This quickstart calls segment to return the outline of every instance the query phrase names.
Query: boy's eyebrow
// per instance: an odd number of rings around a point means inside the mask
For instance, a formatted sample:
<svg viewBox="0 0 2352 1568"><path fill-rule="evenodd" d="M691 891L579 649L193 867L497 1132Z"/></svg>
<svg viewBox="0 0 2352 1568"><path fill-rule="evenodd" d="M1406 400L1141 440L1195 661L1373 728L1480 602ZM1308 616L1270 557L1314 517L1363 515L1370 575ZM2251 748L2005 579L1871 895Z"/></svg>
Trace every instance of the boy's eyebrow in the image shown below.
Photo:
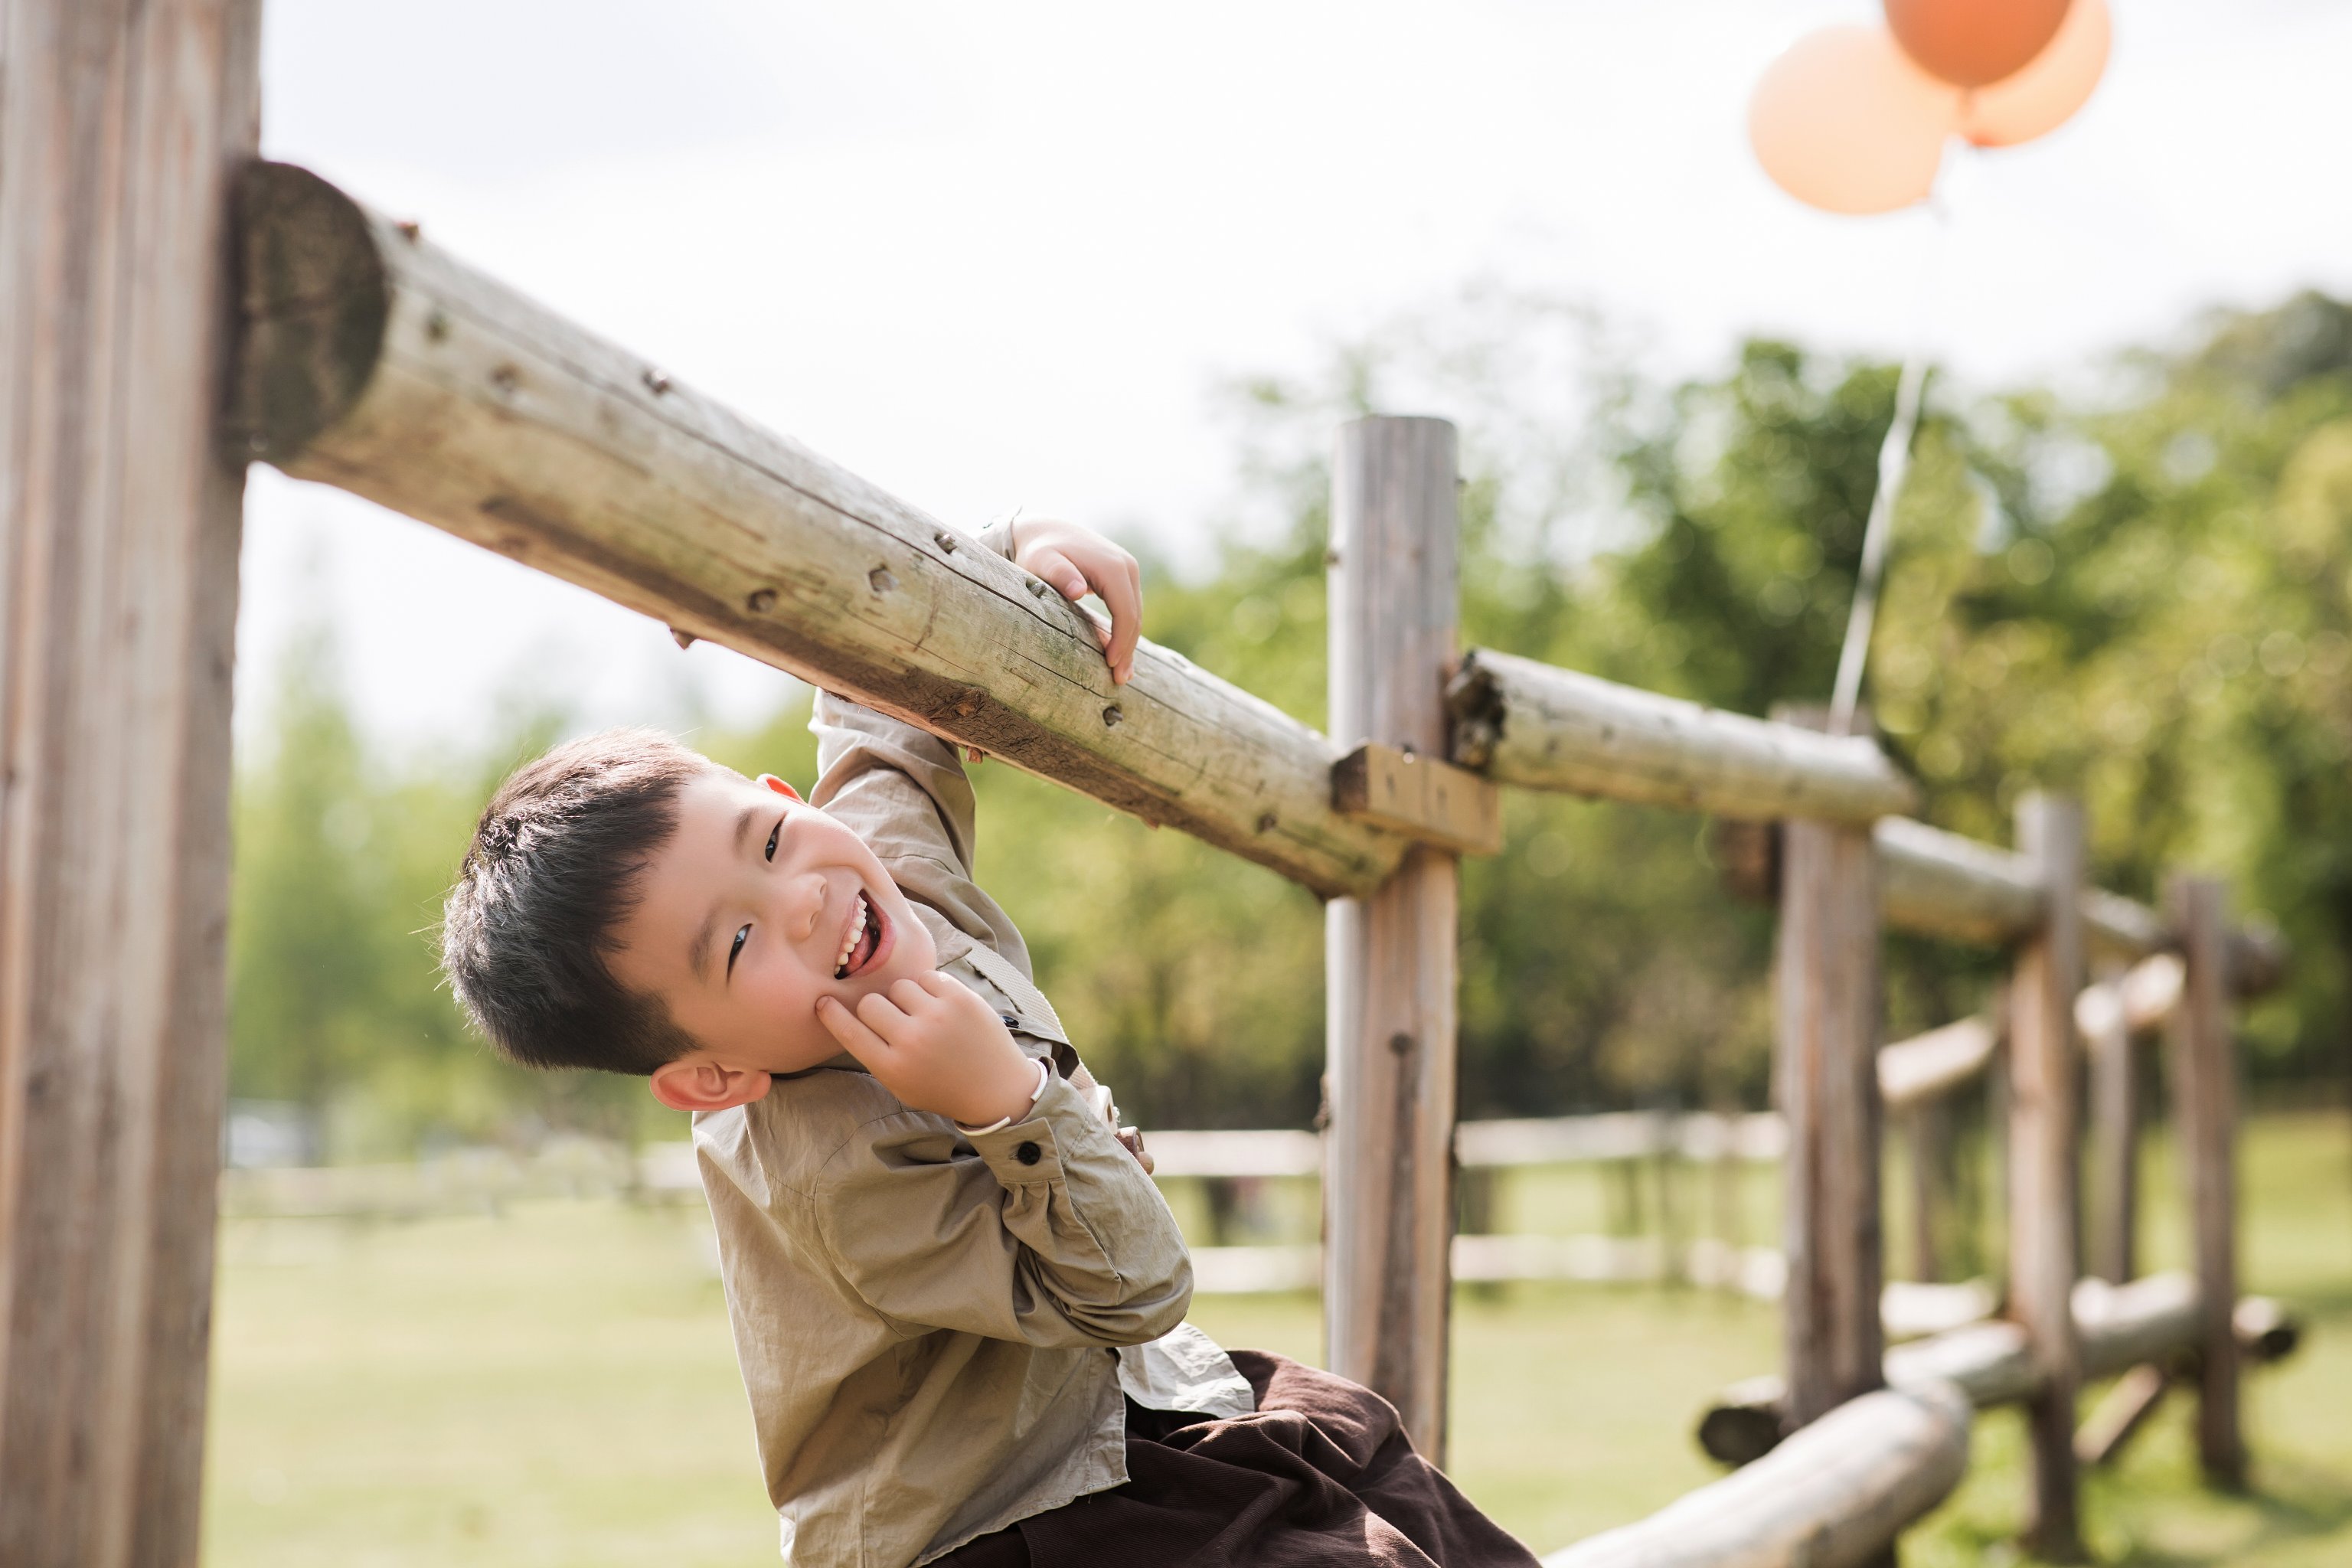
<svg viewBox="0 0 2352 1568"><path fill-rule="evenodd" d="M688 954L691 971L698 979L707 980L709 964L714 940L719 913L718 906L714 903L691 940Z"/></svg>

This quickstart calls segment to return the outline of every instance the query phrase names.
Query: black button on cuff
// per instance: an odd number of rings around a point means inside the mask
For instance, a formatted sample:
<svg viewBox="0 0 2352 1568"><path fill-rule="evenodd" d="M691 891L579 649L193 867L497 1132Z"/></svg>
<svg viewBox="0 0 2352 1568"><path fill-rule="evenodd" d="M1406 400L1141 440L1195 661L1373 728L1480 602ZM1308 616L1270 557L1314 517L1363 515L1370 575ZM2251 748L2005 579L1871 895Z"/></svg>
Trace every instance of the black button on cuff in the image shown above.
<svg viewBox="0 0 2352 1568"><path fill-rule="evenodd" d="M1042 1151L1035 1142L1024 1141L1017 1146L1014 1152L1015 1158L1024 1165L1034 1166L1042 1160Z"/></svg>

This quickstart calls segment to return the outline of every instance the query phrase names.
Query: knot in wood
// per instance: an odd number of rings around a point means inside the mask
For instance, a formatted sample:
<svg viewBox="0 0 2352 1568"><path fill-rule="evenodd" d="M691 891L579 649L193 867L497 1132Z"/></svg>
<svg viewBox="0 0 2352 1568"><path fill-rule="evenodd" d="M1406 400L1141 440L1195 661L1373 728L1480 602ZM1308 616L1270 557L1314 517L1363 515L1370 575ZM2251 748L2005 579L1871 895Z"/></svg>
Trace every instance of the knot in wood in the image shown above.
<svg viewBox="0 0 2352 1568"><path fill-rule="evenodd" d="M777 600L777 591L772 587L761 587L750 594L746 601L747 611L753 614L764 615L772 609Z"/></svg>
<svg viewBox="0 0 2352 1568"><path fill-rule="evenodd" d="M1417 1042L1412 1035L1403 1032L1392 1034L1388 1043L1389 1047L1392 1054L1402 1059L1410 1058L1416 1049Z"/></svg>
<svg viewBox="0 0 2352 1568"><path fill-rule="evenodd" d="M887 566L877 566L869 573L868 579L871 589L877 595L895 589L898 584L896 577Z"/></svg>
<svg viewBox="0 0 2352 1568"><path fill-rule="evenodd" d="M1271 811L1260 813L1255 822L1255 828L1258 833L1263 834L1270 831L1277 825L1278 819L1276 814Z"/></svg>

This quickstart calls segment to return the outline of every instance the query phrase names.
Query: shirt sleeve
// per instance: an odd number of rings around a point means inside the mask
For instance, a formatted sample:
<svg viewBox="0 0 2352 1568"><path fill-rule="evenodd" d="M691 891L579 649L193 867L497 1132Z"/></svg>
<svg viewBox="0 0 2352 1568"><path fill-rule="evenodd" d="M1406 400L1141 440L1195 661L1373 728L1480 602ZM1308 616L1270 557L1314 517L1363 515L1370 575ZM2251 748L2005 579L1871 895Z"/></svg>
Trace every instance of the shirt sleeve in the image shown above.
<svg viewBox="0 0 2352 1568"><path fill-rule="evenodd" d="M992 949L1027 974L1030 964L1025 944L1011 916L971 879L977 810L971 784L955 747L922 730L832 693L817 693L809 727L818 739L819 778L809 799L858 833L908 897L930 908L966 936Z"/></svg>
<svg viewBox="0 0 2352 1568"><path fill-rule="evenodd" d="M1157 1187L1069 1083L1053 1078L1028 1117L998 1131L966 1138L936 1117L911 1112L884 1119L830 1162L814 1194L818 1228L845 1282L876 1311L912 1331L947 1329L1047 1347L1129 1346L1158 1338L1183 1321L1192 1290L1190 1263L1179 1229Z"/></svg>

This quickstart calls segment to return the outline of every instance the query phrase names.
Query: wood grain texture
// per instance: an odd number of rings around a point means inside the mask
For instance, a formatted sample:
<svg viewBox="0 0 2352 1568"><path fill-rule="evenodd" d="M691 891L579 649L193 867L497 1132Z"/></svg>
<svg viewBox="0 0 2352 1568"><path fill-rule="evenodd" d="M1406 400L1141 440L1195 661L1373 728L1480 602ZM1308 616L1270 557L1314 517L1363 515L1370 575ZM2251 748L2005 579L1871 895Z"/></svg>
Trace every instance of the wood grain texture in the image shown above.
<svg viewBox="0 0 2352 1568"><path fill-rule="evenodd" d="M1447 693L1455 721L1454 760L1504 784L1585 795L1753 819L1801 817L1864 823L1914 808L1917 792L1869 739L1843 739L1691 703L1493 650L1476 649L1466 656Z"/></svg>
<svg viewBox="0 0 2352 1568"><path fill-rule="evenodd" d="M2076 1001L2084 975L2084 922L2079 901L2085 857L2085 829L2079 804L2034 794L2018 804L2018 840L2042 889L2042 925L2017 952L2011 991L2010 1297L2011 1313L2026 1332L2036 1371L2035 1391L2026 1405L2032 1455L2024 1539L2036 1553L2053 1562L2083 1558L2074 1436L2082 1365L2069 1303L2078 1268L2079 1184Z"/></svg>
<svg viewBox="0 0 2352 1568"><path fill-rule="evenodd" d="M1883 1340L1879 1304L1884 1273L1879 1181L1882 1116L1876 1062L1880 1006L1878 889L1871 832L1866 826L1792 820L1783 826L1781 893L1774 977L1776 1098L1788 1127L1783 1230L1789 1273L1783 1311L1790 1420L1801 1426L1879 1384Z"/></svg>
<svg viewBox="0 0 2352 1568"><path fill-rule="evenodd" d="M257 6L243 0L12 0L0 13L0 1561L15 1568L176 1568L195 1563L217 1166L225 1077L224 993L231 680L242 468L215 460L215 422L230 320L228 185L257 136Z"/></svg>
<svg viewBox="0 0 2352 1568"><path fill-rule="evenodd" d="M1114 688L1081 615L1049 588L954 531L477 272L298 168L261 163L245 180L242 353L233 392L233 444L296 475L346 489L640 611L685 634L729 647L1154 822L1181 828L1328 895L1370 891L1397 868L1407 841L1334 812L1328 775L1340 752L1312 729L1166 650L1144 644L1130 684Z"/></svg>
<svg viewBox="0 0 2352 1568"><path fill-rule="evenodd" d="M1972 1409L1964 1395L1948 1384L1864 1394L1804 1428L1743 1469L1681 1498L1654 1516L1545 1556L1543 1568L1856 1568L1883 1560L1902 1530L1948 1497L1967 1469Z"/></svg>
<svg viewBox="0 0 2352 1568"><path fill-rule="evenodd" d="M1423 1453L1443 1455L1451 1227L1451 1167L1454 1121L1458 865L1452 854L1416 845L1389 884L1364 897L1334 899L1327 910L1326 1335L1329 1367L1389 1397ZM1340 432L1334 468L1329 581L1330 712L1333 735L1349 747L1368 741L1442 756L1446 734L1444 684L1456 653L1456 468L1454 427L1435 419L1381 417L1353 422Z"/></svg>
<svg viewBox="0 0 2352 1568"><path fill-rule="evenodd" d="M2080 1280L2072 1295L2072 1310L2084 1376L2096 1380L2144 1363L2167 1361L2197 1344L2207 1322L2193 1275L2174 1272L2147 1276L2118 1289L2099 1280ZM2027 1331L2013 1321L1972 1324L1894 1346L1886 1353L1885 1373L1887 1386L1906 1390L1944 1382L1957 1387L1979 1408L2018 1403L2033 1395L2041 1384ZM1724 1391L1702 1417L1697 1433L1702 1448L1720 1462L1739 1465L1771 1448L1784 1430L1785 1381L1776 1375L1748 1379ZM2267 1362L2292 1353L2299 1342L2297 1321L2267 1298L2244 1298L2233 1314L2224 1314L2243 1358Z"/></svg>
<svg viewBox="0 0 2352 1568"><path fill-rule="evenodd" d="M2170 1037L2171 1080L2192 1231L2192 1253L2199 1289L2205 1300L2234 1301L2237 1273L2235 1145L2237 1106L2236 1055L2228 1014L2229 951L2225 934L2223 887L2213 879L2179 875L2168 886L2168 908L2182 936L2186 983ZM2240 1419L2239 1356L2230 1321L2217 1312L2202 1325L2198 1342L2198 1446L2204 1472L2216 1484L2234 1488L2245 1484L2246 1457Z"/></svg>
<svg viewBox="0 0 2352 1568"><path fill-rule="evenodd" d="M1493 855L1504 845L1500 792L1492 782L1451 763L1401 748L1367 742L1335 763L1332 774L1332 804L1342 815L1463 855Z"/></svg>

